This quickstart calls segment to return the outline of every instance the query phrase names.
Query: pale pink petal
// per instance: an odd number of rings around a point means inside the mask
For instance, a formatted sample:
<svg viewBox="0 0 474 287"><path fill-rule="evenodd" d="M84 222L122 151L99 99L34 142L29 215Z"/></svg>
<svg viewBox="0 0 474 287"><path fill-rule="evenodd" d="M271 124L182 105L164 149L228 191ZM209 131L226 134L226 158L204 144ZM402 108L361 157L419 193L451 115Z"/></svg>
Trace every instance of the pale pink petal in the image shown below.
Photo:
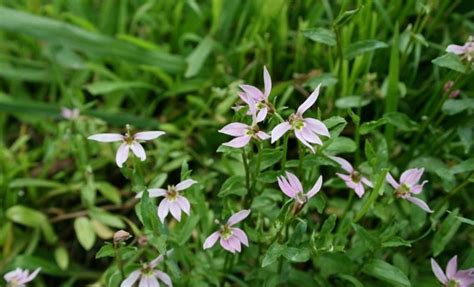
<svg viewBox="0 0 474 287"><path fill-rule="evenodd" d="M249 128L249 126L245 124L237 122L235 123L231 123L225 126L217 132L233 136L243 136Z"/></svg>
<svg viewBox="0 0 474 287"><path fill-rule="evenodd" d="M271 143L273 143L276 141L287 132L291 129L291 125L287 122L283 122L274 127L271 133Z"/></svg>
<svg viewBox="0 0 474 287"><path fill-rule="evenodd" d="M355 190L355 192L358 196L360 198L364 195L365 191L363 186L362 183L358 183L355 187L354 192Z"/></svg>
<svg viewBox="0 0 474 287"><path fill-rule="evenodd" d="M265 119L268 112L268 110L265 106L265 108L262 108L258 113L256 119L256 123L262 122Z"/></svg>
<svg viewBox="0 0 474 287"><path fill-rule="evenodd" d="M315 153L315 151L313 147L306 141L302 135L301 131L295 130L295 135L298 140L310 149L311 153Z"/></svg>
<svg viewBox="0 0 474 287"><path fill-rule="evenodd" d="M9 272L4 275L4 279L8 282L12 281L13 278L16 278L21 276L22 272L23 271L19 268L18 268L14 270Z"/></svg>
<svg viewBox="0 0 474 287"><path fill-rule="evenodd" d="M228 241L221 237L220 242L221 246L226 250L232 252L230 253L235 253L235 251L233 247L232 247Z"/></svg>
<svg viewBox="0 0 474 287"><path fill-rule="evenodd" d="M220 235L219 231L215 231L217 232L212 233L205 241L203 245L203 249L207 249L213 246L215 246L214 245L218 239L219 239Z"/></svg>
<svg viewBox="0 0 474 287"><path fill-rule="evenodd" d="M123 167L123 163L125 163L128 158L129 150L129 145L125 144L127 143L122 143L119 147L116 154L116 164L121 168Z"/></svg>
<svg viewBox="0 0 474 287"><path fill-rule="evenodd" d="M230 141L223 144L224 146L228 146L236 148L241 148L248 144L251 138L250 136L246 135L244 136L238 137Z"/></svg>
<svg viewBox="0 0 474 287"><path fill-rule="evenodd" d="M282 192L286 194L288 197L293 198L294 198L295 194L295 192L290 186L286 179L282 177L277 177L277 181L280 188Z"/></svg>
<svg viewBox="0 0 474 287"><path fill-rule="evenodd" d="M158 207L158 215L160 219L161 222L164 223L164 219L165 219L169 212L169 203L167 199L163 199L160 203Z"/></svg>
<svg viewBox="0 0 474 287"><path fill-rule="evenodd" d="M41 269L42 268L38 268L33 271L35 272L33 272L26 278L26 282L29 282L36 278L36 277L40 271Z"/></svg>
<svg viewBox="0 0 474 287"><path fill-rule="evenodd" d="M410 192L414 194L418 194L422 192L423 186L429 181L423 181L421 185L415 185L411 187Z"/></svg>
<svg viewBox="0 0 474 287"><path fill-rule="evenodd" d="M320 176L319 177L312 189L309 192L308 190L307 197L309 199L313 197L313 196L319 192L322 186L323 178L324 177Z"/></svg>
<svg viewBox="0 0 474 287"><path fill-rule="evenodd" d="M238 94L239 96L242 100L244 102L248 105L250 104L249 102L249 98L247 94L245 93L240 93Z"/></svg>
<svg viewBox="0 0 474 287"><path fill-rule="evenodd" d="M335 174L342 179L342 180L346 182L348 181L352 181L352 179L350 175L349 175L338 173Z"/></svg>
<svg viewBox="0 0 474 287"><path fill-rule="evenodd" d="M446 52L454 53L455 54L460 55L465 53L465 49L464 46L461 46L452 44L447 46Z"/></svg>
<svg viewBox="0 0 474 287"><path fill-rule="evenodd" d="M292 188L292 189L296 191L296 193L303 192L303 188L301 183L299 179L292 173L288 172L286 172L286 175L288 179L289 183Z"/></svg>
<svg viewBox="0 0 474 287"><path fill-rule="evenodd" d="M160 279L163 283L169 287L171 287L173 286L172 283L170 276L166 273L158 270L155 270L154 273L154 275Z"/></svg>
<svg viewBox="0 0 474 287"><path fill-rule="evenodd" d="M239 86L246 94L256 101L262 100L264 97L264 96L261 91L257 88L253 86L244 84L243 84Z"/></svg>
<svg viewBox="0 0 474 287"><path fill-rule="evenodd" d="M248 216L250 213L250 209L247 210L245 209L234 214L228 219L227 224L229 226L230 226L234 225L248 217Z"/></svg>
<svg viewBox="0 0 474 287"><path fill-rule="evenodd" d="M152 189L148 189L150 199L151 198L164 196L165 195L167 191L163 189L159 188L150 188ZM136 198L141 198L143 196L143 192L139 192L135 197Z"/></svg>
<svg viewBox="0 0 474 287"><path fill-rule="evenodd" d="M267 100L272 88L272 83L270 75L266 67L264 66L263 76L264 80L264 98Z"/></svg>
<svg viewBox="0 0 474 287"><path fill-rule="evenodd" d="M165 254L162 254L157 257L150 262L149 265L150 267L154 268L160 263L164 260L165 256L170 256L173 252L175 250L171 249L165 252Z"/></svg>
<svg viewBox="0 0 474 287"><path fill-rule="evenodd" d="M447 278L452 279L456 273L457 271L457 256L454 256L448 263L446 269L446 274Z"/></svg>
<svg viewBox="0 0 474 287"><path fill-rule="evenodd" d="M400 185L399 185L390 173L387 173L386 178L387 182L395 189L398 189Z"/></svg>
<svg viewBox="0 0 474 287"><path fill-rule="evenodd" d="M169 202L169 210L174 218L179 222L180 222L181 218L181 209L179 205L176 201L172 202Z"/></svg>
<svg viewBox="0 0 474 287"><path fill-rule="evenodd" d="M141 144L135 141L134 140L130 146L130 147L135 155L142 161L144 161L146 158L146 154L144 149Z"/></svg>
<svg viewBox="0 0 474 287"><path fill-rule="evenodd" d="M270 137L271 136L266 133L262 131L258 131L260 132L257 132L257 137L261 139L262 140L266 140L270 138Z"/></svg>
<svg viewBox="0 0 474 287"><path fill-rule="evenodd" d="M319 95L320 87L321 85L319 84L316 88L306 100L301 104L297 110L297 114L301 115L315 103Z"/></svg>
<svg viewBox="0 0 474 287"><path fill-rule="evenodd" d="M442 284L447 284L448 282L448 280L446 276L437 262L432 258L431 259L431 264L432 270L434 274L437 278Z"/></svg>
<svg viewBox="0 0 474 287"><path fill-rule="evenodd" d="M373 186L372 182L365 177L361 177L361 181L367 186L371 188L373 188Z"/></svg>
<svg viewBox="0 0 474 287"><path fill-rule="evenodd" d="M232 248L233 249L238 252L241 252L241 247L240 240L235 236L233 235L229 237L227 241Z"/></svg>
<svg viewBox="0 0 474 287"><path fill-rule="evenodd" d="M403 172L400 178L400 183L403 183L410 187L417 183L421 177L423 173L424 169L422 167L421 169L413 168Z"/></svg>
<svg viewBox="0 0 474 287"><path fill-rule="evenodd" d="M120 287L132 287L136 281L137 281L140 276L141 273L140 270L136 270L129 274L125 280L121 283Z"/></svg>
<svg viewBox="0 0 474 287"><path fill-rule="evenodd" d="M248 238L246 234L242 229L238 228L232 228L233 235L234 235L238 238L240 242L248 247L249 245L249 243Z"/></svg>
<svg viewBox="0 0 474 287"><path fill-rule="evenodd" d="M310 143L314 144L323 145L323 143L319 137L307 126L306 125L302 128L301 133L304 139Z"/></svg>
<svg viewBox="0 0 474 287"><path fill-rule="evenodd" d="M133 135L133 138L136 140L144 140L144 141L148 140L152 140L157 138L165 134L165 132L161 131L147 131L145 132L139 132Z"/></svg>
<svg viewBox="0 0 474 287"><path fill-rule="evenodd" d="M181 209L182 210L188 215L190 214L190 204L188 200L183 196L179 195L176 201Z"/></svg>
<svg viewBox="0 0 474 287"><path fill-rule="evenodd" d="M425 211L429 213L431 213L433 212L426 203L422 200L418 198L414 197L408 197L405 199L413 203L418 206Z"/></svg>
<svg viewBox="0 0 474 287"><path fill-rule="evenodd" d="M352 173L354 170L351 164L346 160L340 157L333 156L329 156L329 158L336 162L346 171L350 173Z"/></svg>
<svg viewBox="0 0 474 287"><path fill-rule="evenodd" d="M305 118L304 121L307 126L313 131L318 134L321 135L325 136L330 137L330 135L329 131L325 125L324 124L324 123L316 119L310 118Z"/></svg>
<svg viewBox="0 0 474 287"><path fill-rule="evenodd" d="M187 179L177 184L175 188L177 191L181 191L186 189L198 182L196 181L191 179Z"/></svg>
<svg viewBox="0 0 474 287"><path fill-rule="evenodd" d="M122 141L124 140L124 136L120 134L110 133L104 133L100 134L96 134L88 137L89 140L93 140L101 142L113 142Z"/></svg>

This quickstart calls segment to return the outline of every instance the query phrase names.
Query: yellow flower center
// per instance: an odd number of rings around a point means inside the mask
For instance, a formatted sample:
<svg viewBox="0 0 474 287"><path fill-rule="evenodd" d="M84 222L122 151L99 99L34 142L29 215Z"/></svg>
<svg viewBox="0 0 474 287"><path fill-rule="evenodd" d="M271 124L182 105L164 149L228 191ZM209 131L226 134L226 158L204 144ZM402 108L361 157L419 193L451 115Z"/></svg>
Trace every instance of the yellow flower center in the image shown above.
<svg viewBox="0 0 474 287"><path fill-rule="evenodd" d="M233 233L231 228L226 224L222 226L221 225L220 233L221 237L225 239L226 240L231 237Z"/></svg>

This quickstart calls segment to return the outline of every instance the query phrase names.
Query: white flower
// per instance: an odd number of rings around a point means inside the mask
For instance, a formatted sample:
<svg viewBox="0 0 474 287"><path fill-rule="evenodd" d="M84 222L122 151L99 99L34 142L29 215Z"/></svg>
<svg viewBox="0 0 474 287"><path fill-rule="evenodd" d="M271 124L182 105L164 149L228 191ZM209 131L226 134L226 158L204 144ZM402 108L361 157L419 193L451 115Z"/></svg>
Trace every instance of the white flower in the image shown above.
<svg viewBox="0 0 474 287"><path fill-rule="evenodd" d="M172 287L172 282L170 276L166 273L159 270L155 269L158 264L164 260L165 255L160 255L155 259L148 263L143 264L142 268L134 271L129 274L125 280L121 283L120 287L131 287L140 279L138 287L159 287L160 285L158 280L162 281L167 287ZM171 251L166 252L166 256L169 256L173 250L169 250Z"/></svg>
<svg viewBox="0 0 474 287"><path fill-rule="evenodd" d="M18 269L11 271L4 275L4 278L7 282L9 287L22 287L26 286L26 283L30 282L35 279L35 278L38 274L42 268L38 268L34 271L30 275L28 270L24 270L20 268L16 268Z"/></svg>

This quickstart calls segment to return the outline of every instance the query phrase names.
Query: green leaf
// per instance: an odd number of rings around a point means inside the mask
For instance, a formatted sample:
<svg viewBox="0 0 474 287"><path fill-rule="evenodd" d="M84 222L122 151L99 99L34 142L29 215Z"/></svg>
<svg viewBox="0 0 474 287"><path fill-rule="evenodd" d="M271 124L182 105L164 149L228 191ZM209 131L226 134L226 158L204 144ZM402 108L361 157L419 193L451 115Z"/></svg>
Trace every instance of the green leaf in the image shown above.
<svg viewBox="0 0 474 287"><path fill-rule="evenodd" d="M377 259L373 259L366 263L363 268L362 272L368 275L376 278L380 280L388 283L394 286L412 286L408 278L401 270L394 266L384 261Z"/></svg>
<svg viewBox="0 0 474 287"><path fill-rule="evenodd" d="M286 247L283 253L283 256L287 259L293 262L304 262L308 261L310 257L310 253L308 248L307 248L306 248Z"/></svg>
<svg viewBox="0 0 474 287"><path fill-rule="evenodd" d="M470 158L452 167L451 170L452 174L455 174L469 172L474 171L474 158Z"/></svg>
<svg viewBox="0 0 474 287"><path fill-rule="evenodd" d="M349 22L360 10L360 8L356 8L358 9L344 11L344 12L338 15L333 24L335 26L342 26Z"/></svg>
<svg viewBox="0 0 474 287"><path fill-rule="evenodd" d="M446 68L462 73L466 73L466 66L464 66L460 59L457 55L451 53L447 53L437 58L432 60L432 63L438 66Z"/></svg>
<svg viewBox="0 0 474 287"><path fill-rule="evenodd" d="M75 219L74 224L74 228L76 235L77 238L79 242L85 250L89 250L93 247L96 240L96 235L94 231L93 227L90 221L87 217L80 217Z"/></svg>
<svg viewBox="0 0 474 287"><path fill-rule="evenodd" d="M55 181L43 179L35 178L18 178L10 182L9 187L12 188L24 188L31 187L50 188L59 188L64 187L64 185Z"/></svg>
<svg viewBox="0 0 474 287"><path fill-rule="evenodd" d="M329 73L323 73L323 74L313 77L310 78L305 84L310 90L314 90L317 86L321 84L323 87L327 87L336 85L338 82L338 78L333 75Z"/></svg>
<svg viewBox="0 0 474 287"><path fill-rule="evenodd" d="M383 118L385 119L388 124L392 125L398 129L402 131L414 131L418 129L418 123L410 119L407 115L399 112L390 112L385 114L384 114Z"/></svg>
<svg viewBox="0 0 474 287"><path fill-rule="evenodd" d="M177 241L180 246L184 245L191 236L193 231L196 227L200 219L199 215L194 215L187 218L186 221L180 230L177 236Z"/></svg>
<svg viewBox="0 0 474 287"><path fill-rule="evenodd" d="M158 229L158 218L156 205L150 200L149 193L147 189L145 189L140 200L140 212L141 220L145 227L149 230L153 231L157 231Z"/></svg>
<svg viewBox="0 0 474 287"><path fill-rule="evenodd" d="M355 151L356 150L356 146L355 141L351 139L346 137L338 137L327 147L326 151L333 154L346 153L351 153Z"/></svg>
<svg viewBox="0 0 474 287"><path fill-rule="evenodd" d="M262 267L265 267L272 264L276 262L279 257L283 254L285 250L285 246L275 242L270 246L263 259L262 263Z"/></svg>
<svg viewBox="0 0 474 287"><path fill-rule="evenodd" d="M334 32L328 29L322 28L310 28L312 29L303 30L303 35L313 41L327 45L332 46L336 45L336 36Z"/></svg>
<svg viewBox="0 0 474 287"><path fill-rule="evenodd" d="M89 215L93 218L102 223L111 227L116 227L114 228L120 229L125 228L125 224L119 216L109 213L99 208L93 208L89 210Z"/></svg>
<svg viewBox="0 0 474 287"><path fill-rule="evenodd" d="M87 91L93 95L97 95L106 94L114 92L139 88L145 89L156 90L155 86L142 82L116 82L102 81L98 81L84 86Z"/></svg>
<svg viewBox="0 0 474 287"><path fill-rule="evenodd" d="M283 152L279 149L263 149L261 159L260 167L260 171L262 171L274 165L279 162L282 157Z"/></svg>
<svg viewBox="0 0 474 287"><path fill-rule="evenodd" d="M187 69L185 73L185 77L188 78L196 76L202 68L204 63L208 57L214 46L214 41L209 37L204 37L199 44L195 49L186 59L188 65Z"/></svg>
<svg viewBox="0 0 474 287"><path fill-rule="evenodd" d="M244 196L248 192L245 186L245 178L242 176L231 176L224 182L218 194L219 197L223 197L234 194L232 195Z"/></svg>
<svg viewBox="0 0 474 287"><path fill-rule="evenodd" d="M451 169L442 161L440 159L432 157L419 157L410 162L409 166L412 167L421 167L425 168L426 171L431 172L436 174L441 178L450 182L453 182L455 179Z"/></svg>
<svg viewBox="0 0 474 287"><path fill-rule="evenodd" d="M351 43L345 51L344 53L344 57L348 60L350 60L356 57L365 53L371 52L377 49L387 48L389 46L385 43L380 41L374 40L363 40L353 43Z"/></svg>
<svg viewBox="0 0 474 287"><path fill-rule="evenodd" d="M359 129L359 133L362 135L363 135L367 134L374 130L378 127L383 125L387 123L387 122L386 118L383 118L383 117L379 119L374 121L366 122L361 125Z"/></svg>
<svg viewBox="0 0 474 287"><path fill-rule="evenodd" d="M16 223L27 226L33 228L40 228L47 241L51 244L57 242L57 236L48 220L47 216L40 212L35 210L21 205L17 205L9 208L6 212L7 218Z"/></svg>
<svg viewBox="0 0 474 287"><path fill-rule="evenodd" d="M445 248L452 239L461 225L461 221L457 218L459 213L459 209L455 209L454 211L449 214L443 222L440 227L436 232L433 238L432 244L433 256L437 256L442 253Z"/></svg>
<svg viewBox="0 0 474 287"><path fill-rule="evenodd" d="M69 262L69 255L67 251L63 246L60 246L56 248L54 252L54 256L57 264L60 268L61 270L65 270L68 268Z"/></svg>
<svg viewBox="0 0 474 287"><path fill-rule="evenodd" d="M114 257L115 255L115 250L112 244L110 243L106 243L106 244L102 246L96 254L95 258L98 259L98 258L109 257Z"/></svg>
<svg viewBox="0 0 474 287"><path fill-rule="evenodd" d="M363 107L369 104L370 103L370 99L365 98L361 96L345 96L338 99L337 99L335 103L336 107L343 109L350 108L354 108Z"/></svg>
<svg viewBox="0 0 474 287"><path fill-rule="evenodd" d="M121 201L121 196L119 191L116 187L109 183L104 181L100 182L95 182L95 186L100 193L107 199L116 204L120 204L122 200Z"/></svg>
<svg viewBox="0 0 474 287"><path fill-rule="evenodd" d="M442 108L443 113L447 114L448 115L454 115L462 112L467 110L471 110L474 109L474 99L470 98L465 98L467 99L449 99L444 102Z"/></svg>

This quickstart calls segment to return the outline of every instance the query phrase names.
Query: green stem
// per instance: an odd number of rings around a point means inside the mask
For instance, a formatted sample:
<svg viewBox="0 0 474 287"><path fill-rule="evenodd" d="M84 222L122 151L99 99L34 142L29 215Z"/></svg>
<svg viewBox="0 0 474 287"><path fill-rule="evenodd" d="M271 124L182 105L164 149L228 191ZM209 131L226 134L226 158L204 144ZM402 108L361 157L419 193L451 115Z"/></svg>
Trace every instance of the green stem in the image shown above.
<svg viewBox="0 0 474 287"><path fill-rule="evenodd" d="M304 155L304 148L303 148L301 143L298 140L298 145L299 159L298 170L298 174L301 178L303 176L303 172L302 167L303 169Z"/></svg>
<svg viewBox="0 0 474 287"><path fill-rule="evenodd" d="M121 281L124 280L125 276L123 265L123 261L120 253L119 250L120 247L118 243L114 243L114 245L115 257L117 261L117 265L121 275Z"/></svg>
<svg viewBox="0 0 474 287"><path fill-rule="evenodd" d="M386 175L388 171L387 169L383 169L379 176L379 177L374 188L369 196L369 197L361 209L357 214L354 220L356 222L357 222L365 215L372 205L376 199L380 190L382 187L385 180Z"/></svg>
<svg viewBox="0 0 474 287"><path fill-rule="evenodd" d="M256 193L255 189L258 177L259 177L260 173L260 169L263 151L262 145L264 145L261 142L257 142L258 153L257 158L256 168L253 179L251 188L252 196L253 197L254 197Z"/></svg>
<svg viewBox="0 0 474 287"><path fill-rule="evenodd" d="M350 192L350 193L347 205L345 207L341 218L344 219L348 212L351 208L353 203L354 197L354 192Z"/></svg>
<svg viewBox="0 0 474 287"><path fill-rule="evenodd" d="M242 151L242 157L244 165L246 181L246 184L247 192L250 193L250 179L249 168L247 154L245 150L245 148L243 148Z"/></svg>
<svg viewBox="0 0 474 287"><path fill-rule="evenodd" d="M284 171L285 169L285 168L287 157L288 143L289 135L287 132L284 136L283 151L281 165L281 170Z"/></svg>

